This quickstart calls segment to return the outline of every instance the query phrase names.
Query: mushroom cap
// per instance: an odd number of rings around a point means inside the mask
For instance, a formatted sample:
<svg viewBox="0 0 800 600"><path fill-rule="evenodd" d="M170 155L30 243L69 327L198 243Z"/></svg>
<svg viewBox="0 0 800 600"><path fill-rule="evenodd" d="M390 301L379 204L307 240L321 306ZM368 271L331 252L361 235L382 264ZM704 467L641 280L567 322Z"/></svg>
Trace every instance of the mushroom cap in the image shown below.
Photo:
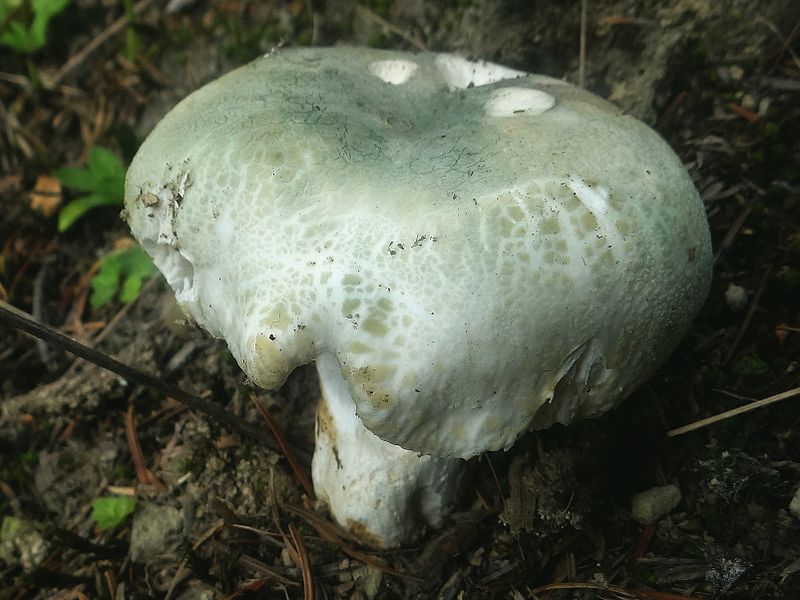
<svg viewBox="0 0 800 600"><path fill-rule="evenodd" d="M600 98L564 82L445 54L415 54L352 48L278 50L207 85L176 105L145 141L128 170L125 212L135 236L165 275L186 313L213 335L224 338L247 376L265 388L279 387L294 368L324 354L335 356L364 425L384 440L421 453L465 457L510 446L523 430L601 414L634 390L659 366L687 329L707 294L711 270L709 230L700 198L679 159L655 132Z"/></svg>

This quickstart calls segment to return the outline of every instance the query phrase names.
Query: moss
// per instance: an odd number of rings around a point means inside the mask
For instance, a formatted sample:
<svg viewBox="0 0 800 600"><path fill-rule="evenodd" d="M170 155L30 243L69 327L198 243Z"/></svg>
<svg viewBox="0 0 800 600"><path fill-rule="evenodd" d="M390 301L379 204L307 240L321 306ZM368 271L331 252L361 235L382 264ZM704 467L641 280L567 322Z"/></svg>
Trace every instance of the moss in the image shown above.
<svg viewBox="0 0 800 600"><path fill-rule="evenodd" d="M800 291L800 271L797 270L790 267L785 267L779 271L778 275L779 281L792 290L796 291ZM800 249L800 235L795 234L789 237L789 241L790 247Z"/></svg>
<svg viewBox="0 0 800 600"><path fill-rule="evenodd" d="M736 365L735 370L738 375L745 377L759 377L769 374L770 370L769 366L761 357L754 353L743 356Z"/></svg>

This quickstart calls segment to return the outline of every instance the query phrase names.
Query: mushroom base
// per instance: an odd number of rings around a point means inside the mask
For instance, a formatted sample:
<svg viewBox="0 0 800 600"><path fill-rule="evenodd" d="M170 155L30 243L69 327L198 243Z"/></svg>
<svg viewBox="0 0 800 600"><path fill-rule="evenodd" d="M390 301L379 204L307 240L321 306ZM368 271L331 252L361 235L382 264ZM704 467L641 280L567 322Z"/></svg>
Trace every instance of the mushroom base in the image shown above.
<svg viewBox="0 0 800 600"><path fill-rule="evenodd" d="M322 355L317 361L322 393L317 414L315 450L312 463L313 484L318 498L327 505L336 521L369 545L381 548L391 548L417 541L427 529L439 527L457 499L466 471L466 461L455 458L440 458L419 454L386 442L365 428L355 411L355 406L337 360L332 355Z"/></svg>

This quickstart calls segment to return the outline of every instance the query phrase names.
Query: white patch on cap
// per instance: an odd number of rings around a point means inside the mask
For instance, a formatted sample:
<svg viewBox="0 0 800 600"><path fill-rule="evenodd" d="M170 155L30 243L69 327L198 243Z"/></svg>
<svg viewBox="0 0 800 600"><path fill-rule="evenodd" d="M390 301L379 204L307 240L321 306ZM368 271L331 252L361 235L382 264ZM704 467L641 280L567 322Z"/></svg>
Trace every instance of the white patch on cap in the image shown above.
<svg viewBox="0 0 800 600"><path fill-rule="evenodd" d="M609 191L605 188L601 186L589 186L581 177L572 176L567 179L567 184L577 197L596 217L605 215L609 209Z"/></svg>
<svg viewBox="0 0 800 600"><path fill-rule="evenodd" d="M440 73L451 90L482 86L509 79L525 77L527 73L488 62L482 61L473 62L455 54L440 54L435 58L435 63Z"/></svg>
<svg viewBox="0 0 800 600"><path fill-rule="evenodd" d="M394 85L398 85L406 83L413 75L418 68L417 64L409 60L393 59L372 62L367 66L370 73L385 82Z"/></svg>
<svg viewBox="0 0 800 600"><path fill-rule="evenodd" d="M544 113L555 105L554 97L540 90L516 87L507 87L493 91L485 106L486 115L492 117L507 117L525 115L538 115Z"/></svg>

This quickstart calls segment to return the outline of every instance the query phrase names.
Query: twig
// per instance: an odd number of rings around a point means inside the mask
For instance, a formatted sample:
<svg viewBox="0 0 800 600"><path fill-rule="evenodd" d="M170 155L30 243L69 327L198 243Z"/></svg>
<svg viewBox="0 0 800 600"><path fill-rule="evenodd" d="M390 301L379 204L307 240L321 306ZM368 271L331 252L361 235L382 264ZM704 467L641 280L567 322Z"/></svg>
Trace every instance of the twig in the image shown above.
<svg viewBox="0 0 800 600"><path fill-rule="evenodd" d="M304 468L300 465L273 416L256 398L254 394L250 394L250 399L268 425L278 444L285 456L294 474L304 489L310 500L314 500L315 496L312 484Z"/></svg>
<svg viewBox="0 0 800 600"><path fill-rule="evenodd" d="M501 485L488 452L484 452L483 456L486 460L493 478L495 484L503 506L504 511L507 503L506 502Z"/></svg>
<svg viewBox="0 0 800 600"><path fill-rule="evenodd" d="M17 328L60 348L78 356L125 379L142 385L177 400L191 409L200 411L239 434L259 444L265 444L274 449L279 449L275 441L260 428L241 419L218 405L132 367L76 341L48 326L38 322L29 315L5 302L0 301L0 322Z"/></svg>
<svg viewBox="0 0 800 600"><path fill-rule="evenodd" d="M151 485L161 492L166 491L166 487L145 464L143 455L136 431L134 415L133 409L133 405L129 405L125 418L126 436L132 460L133 460L138 482L144 485Z"/></svg>
<svg viewBox="0 0 800 600"><path fill-rule="evenodd" d="M800 327L795 327L781 324L775 327L776 332L777 331L788 332L800 333Z"/></svg>
<svg viewBox="0 0 800 600"><path fill-rule="evenodd" d="M722 362L722 366L726 365L733 357L741 342L753 318L755 311L758 306L761 297L765 289L768 278L771 272L771 266L768 266L765 271L760 281L746 315L728 352Z"/></svg>
<svg viewBox="0 0 800 600"><path fill-rule="evenodd" d="M272 579L285 586L298 586L297 582L288 578L281 573L278 568L271 566L246 554L239 554L236 561L241 567L250 571L261 577L267 577ZM210 540L207 545L212 551L217 552L224 556L231 556L231 547L215 540Z"/></svg>
<svg viewBox="0 0 800 600"><path fill-rule="evenodd" d="M151 277L140 289L136 297L122 306L122 307L98 334L91 339L89 345L93 347L103 341L115 328L137 303L139 299L147 294L155 285L161 279L158 277Z"/></svg>
<svg viewBox="0 0 800 600"><path fill-rule="evenodd" d="M100 332L88 341L87 347L93 348L104 340L116 327L138 302L140 298L147 294L159 278L157 277L152 277L141 288L138 295L129 302L125 304L105 326ZM74 373L77 368L78 360L76 359L69 367L68 373ZM93 273L97 271L94 267L89 272ZM76 322L80 323L80 319L78 315Z"/></svg>
<svg viewBox="0 0 800 600"><path fill-rule="evenodd" d="M714 264L716 264L724 253L730 248L749 215L752 210L752 203L750 203L740 213L731 225L719 245L716 253L713 259Z"/></svg>
<svg viewBox="0 0 800 600"><path fill-rule="evenodd" d="M299 531L291 522L288 526L293 543L300 560L299 564L302 574L304 593L304 600L314 600L314 586L310 560L308 553Z"/></svg>
<svg viewBox="0 0 800 600"><path fill-rule="evenodd" d="M32 299L32 316L42 322L42 309L44 281L48 267L45 263L38 272L34 280ZM36 345L41 361L48 371L53 371L53 364L50 362L49 349L46 343L40 339L36 339Z"/></svg>
<svg viewBox="0 0 800 600"><path fill-rule="evenodd" d="M579 87L584 88L585 86L586 51L587 21L587 6L588 0L581 0L580 32L579 51L579 64L578 83Z"/></svg>
<svg viewBox="0 0 800 600"><path fill-rule="evenodd" d="M305 519L317 532L323 540L335 544L345 554L369 566L398 577L421 582L422 579L396 570L369 554L346 544L338 534L340 528L315 513L300 507L286 504L284 508Z"/></svg>
<svg viewBox="0 0 800 600"><path fill-rule="evenodd" d="M576 582L565 582L563 583L553 583L545 585L529 590L529 594L534 598L539 594L550 592L568 590L589 590L610 592L633 600L694 600L695 597L677 594L647 590L622 588L618 586Z"/></svg>
<svg viewBox="0 0 800 600"><path fill-rule="evenodd" d="M771 21L762 15L758 14L756 20L762 22L783 44L781 49L777 54L775 59L772 65L766 73L772 73L779 64L785 52L789 53L796 66L800 67L800 59L792 48L792 42L800 30L800 18L788 36L784 37L780 29Z"/></svg>
<svg viewBox="0 0 800 600"><path fill-rule="evenodd" d="M422 51L428 51L427 45L415 36L390 22L379 15L370 9L364 6L359 4L356 8L362 15L402 38L404 40L418 49Z"/></svg>
<svg viewBox="0 0 800 600"><path fill-rule="evenodd" d="M20 517L23 515L20 501L8 483L4 480L0 480L0 490L6 497L14 515Z"/></svg>
<svg viewBox="0 0 800 600"><path fill-rule="evenodd" d="M72 71L84 61L98 48L109 39L124 29L128 25L129 20L127 15L123 15L116 20L67 61L55 74L52 79L48 82L49 86L55 87ZM141 0L133 6L132 13L136 15L141 12L154 1L152 0Z"/></svg>
<svg viewBox="0 0 800 600"><path fill-rule="evenodd" d="M170 582L166 593L163 600L171 600L179 584L187 579L192 573L191 569L186 567L188 561L185 559L181 561Z"/></svg>
<svg viewBox="0 0 800 600"><path fill-rule="evenodd" d="M683 434L751 411L766 406L800 395L800 386L768 397L694 422L667 432L667 438L675 437Z"/></svg>

